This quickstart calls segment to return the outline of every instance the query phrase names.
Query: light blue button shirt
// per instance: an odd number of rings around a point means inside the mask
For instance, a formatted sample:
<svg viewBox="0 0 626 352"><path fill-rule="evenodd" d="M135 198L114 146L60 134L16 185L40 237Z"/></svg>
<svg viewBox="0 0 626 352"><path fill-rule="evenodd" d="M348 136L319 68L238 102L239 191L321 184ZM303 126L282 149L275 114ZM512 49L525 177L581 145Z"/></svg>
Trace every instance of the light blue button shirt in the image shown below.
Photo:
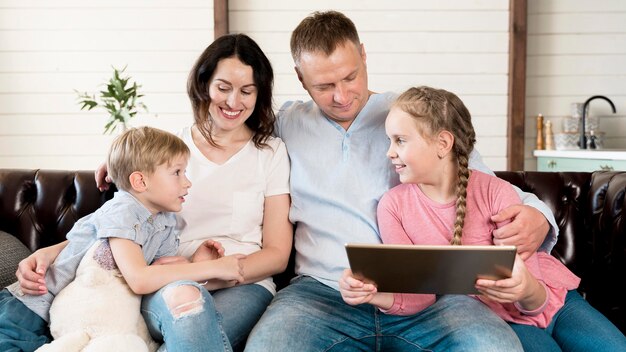
<svg viewBox="0 0 626 352"><path fill-rule="evenodd" d="M7 287L11 293L24 303L27 307L47 321L49 321L49 310L54 297L75 278L76 272L80 262L87 251L97 240L112 237L128 239L133 241L141 246L144 258L148 264L163 256L175 255L178 247L178 234L180 229L175 213L159 213L153 216L137 199L127 192L118 191L115 196L95 212L78 220L66 236L69 242L47 271L45 279L48 292L43 295L35 296L22 294L17 282Z"/></svg>
<svg viewBox="0 0 626 352"><path fill-rule="evenodd" d="M385 192L400 182L386 154L390 143L385 133L384 123L391 104L397 95L393 93L372 94L367 103L347 130L325 116L314 102L287 102L279 111L276 126L276 133L286 144L291 163L290 187L292 204L290 211L290 221L295 224L296 273L313 277L324 284L338 289L337 281L343 270L349 266L344 246L347 242L380 243L380 238L376 218L377 203ZM524 194L524 203L537 207L543 207L542 211L556 228L554 219L548 208L533 195ZM470 156L470 168L493 174L483 163L478 153L474 151ZM556 233L552 231L545 244L551 248L556 241Z"/></svg>

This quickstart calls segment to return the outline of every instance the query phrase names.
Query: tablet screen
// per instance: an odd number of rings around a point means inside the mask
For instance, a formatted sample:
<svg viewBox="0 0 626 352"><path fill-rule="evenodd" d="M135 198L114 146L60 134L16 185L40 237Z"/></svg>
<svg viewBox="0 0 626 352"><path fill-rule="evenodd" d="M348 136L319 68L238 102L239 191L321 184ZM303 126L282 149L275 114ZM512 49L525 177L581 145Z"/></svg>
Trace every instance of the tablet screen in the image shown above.
<svg viewBox="0 0 626 352"><path fill-rule="evenodd" d="M347 243L346 249L351 269L356 277L376 284L379 292L450 294L479 294L474 286L477 278L500 279L507 278L511 276L516 250L515 246L457 246L447 245L439 246Z"/></svg>

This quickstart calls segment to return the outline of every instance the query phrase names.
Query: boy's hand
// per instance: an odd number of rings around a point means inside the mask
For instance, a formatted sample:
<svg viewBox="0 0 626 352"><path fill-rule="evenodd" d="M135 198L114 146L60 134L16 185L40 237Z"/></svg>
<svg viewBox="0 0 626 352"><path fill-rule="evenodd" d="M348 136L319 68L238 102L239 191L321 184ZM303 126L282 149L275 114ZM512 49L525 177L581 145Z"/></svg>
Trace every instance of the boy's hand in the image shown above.
<svg viewBox="0 0 626 352"><path fill-rule="evenodd" d="M224 256L224 249L220 243L216 241L210 240L205 240L198 248L194 253L191 258L191 262L196 262L208 260L212 260L220 258Z"/></svg>
<svg viewBox="0 0 626 352"><path fill-rule="evenodd" d="M16 276L19 282L21 290L24 294L35 295L43 295L48 291L45 282L45 274L52 261L45 253L43 250L36 251L28 257L20 261L16 272Z"/></svg>
<svg viewBox="0 0 626 352"><path fill-rule="evenodd" d="M354 277L350 269L345 269L338 283L341 295L344 301L348 304L353 305L357 305L370 302L373 299L377 292L376 286L372 284L368 284Z"/></svg>
<svg viewBox="0 0 626 352"><path fill-rule="evenodd" d="M217 269L218 275L213 279L219 279L225 281L235 281L236 283L240 283L244 282L244 278L243 265L242 260L246 258L246 256L242 254L232 254L234 255L225 256L212 261L212 265L217 265Z"/></svg>
<svg viewBox="0 0 626 352"><path fill-rule="evenodd" d="M186 258L182 256L165 256L157 259L151 264L154 265L163 265L176 264L180 264L189 263L190 261Z"/></svg>
<svg viewBox="0 0 626 352"><path fill-rule="evenodd" d="M550 229L550 226L544 215L535 208L525 205L513 205L492 216L491 220L496 223L511 220L511 222L493 231L494 243L500 245L516 245L518 252L524 260L530 257L539 247L543 242Z"/></svg>

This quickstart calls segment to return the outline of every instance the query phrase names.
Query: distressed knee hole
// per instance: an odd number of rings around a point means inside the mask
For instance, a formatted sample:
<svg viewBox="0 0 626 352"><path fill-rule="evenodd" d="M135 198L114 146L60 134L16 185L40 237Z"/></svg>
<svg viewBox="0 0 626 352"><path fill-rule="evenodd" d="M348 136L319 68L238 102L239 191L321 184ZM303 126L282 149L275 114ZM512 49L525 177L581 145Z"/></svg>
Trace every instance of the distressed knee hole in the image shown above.
<svg viewBox="0 0 626 352"><path fill-rule="evenodd" d="M163 294L163 298L172 316L177 319L202 312L203 310L204 299L198 287L190 285L183 285L166 288Z"/></svg>

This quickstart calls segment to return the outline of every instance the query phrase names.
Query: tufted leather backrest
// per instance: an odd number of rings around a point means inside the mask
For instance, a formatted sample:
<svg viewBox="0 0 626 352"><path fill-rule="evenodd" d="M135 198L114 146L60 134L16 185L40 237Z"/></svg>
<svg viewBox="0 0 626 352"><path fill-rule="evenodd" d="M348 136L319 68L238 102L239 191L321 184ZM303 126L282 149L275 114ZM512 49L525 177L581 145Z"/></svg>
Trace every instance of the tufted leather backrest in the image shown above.
<svg viewBox="0 0 626 352"><path fill-rule="evenodd" d="M622 331L626 331L626 310L624 300L626 296L626 226L624 216L625 210L626 172L569 172L559 173L537 172L497 172L497 175L526 191L534 193L548 205L555 215L560 231L559 240L552 253L582 279L580 290L593 306L609 317ZM0 229L17 237L31 250L61 242L76 220L94 211L113 196L113 189L101 194L96 188L92 171L65 171L0 169ZM279 287L284 286L293 274L293 261L288 272L276 278Z"/></svg>
<svg viewBox="0 0 626 352"><path fill-rule="evenodd" d="M588 249L583 243L587 241L583 214L587 214L586 207L586 200L591 183L592 173L553 173L531 172L498 172L497 175L527 192L534 193L552 210L559 228L559 239L552 253L572 270L576 272L583 272L590 257Z"/></svg>
<svg viewBox="0 0 626 352"><path fill-rule="evenodd" d="M626 172L609 172L599 171L594 173L576 172L550 173L546 172L497 172L498 176L525 190L536 194L552 209L560 230L559 239L552 253L582 279L579 290L590 303L613 321L622 331L626 331L626 309L624 301L626 294L626 223L625 214Z"/></svg>
<svg viewBox="0 0 626 352"><path fill-rule="evenodd" d="M95 185L93 171L69 171L0 169L0 229L19 238L31 251L63 241L66 234L78 219L94 211L114 195L112 190L100 194Z"/></svg>

